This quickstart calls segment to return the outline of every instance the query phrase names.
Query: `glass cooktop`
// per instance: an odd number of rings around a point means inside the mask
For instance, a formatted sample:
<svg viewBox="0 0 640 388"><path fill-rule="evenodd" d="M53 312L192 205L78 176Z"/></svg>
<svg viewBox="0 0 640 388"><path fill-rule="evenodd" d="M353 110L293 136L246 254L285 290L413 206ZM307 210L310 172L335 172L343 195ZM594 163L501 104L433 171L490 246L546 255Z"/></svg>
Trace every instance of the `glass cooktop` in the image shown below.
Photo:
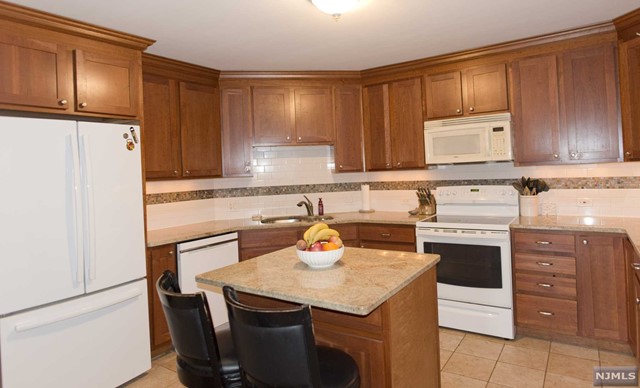
<svg viewBox="0 0 640 388"><path fill-rule="evenodd" d="M481 216L453 215L437 215L419 221L417 224L418 227L436 227L459 228L493 229L508 230L509 223L513 222L516 217L503 217Z"/></svg>

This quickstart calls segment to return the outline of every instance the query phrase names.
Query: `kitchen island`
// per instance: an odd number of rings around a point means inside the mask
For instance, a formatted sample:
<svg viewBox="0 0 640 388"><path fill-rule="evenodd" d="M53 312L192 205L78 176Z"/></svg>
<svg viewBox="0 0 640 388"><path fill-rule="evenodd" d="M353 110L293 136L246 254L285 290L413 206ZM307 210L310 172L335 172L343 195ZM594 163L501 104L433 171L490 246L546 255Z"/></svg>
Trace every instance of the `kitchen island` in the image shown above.
<svg viewBox="0 0 640 388"><path fill-rule="evenodd" d="M291 303L311 305L317 343L341 349L352 355L358 364L363 387L439 387L439 346L435 266L440 258L436 255L354 248L347 248L341 260L328 269L312 269L298 260L293 246L230 266L198 275L196 280L200 288L217 292L226 284L241 292L240 298L244 303L268 307L284 306Z"/></svg>

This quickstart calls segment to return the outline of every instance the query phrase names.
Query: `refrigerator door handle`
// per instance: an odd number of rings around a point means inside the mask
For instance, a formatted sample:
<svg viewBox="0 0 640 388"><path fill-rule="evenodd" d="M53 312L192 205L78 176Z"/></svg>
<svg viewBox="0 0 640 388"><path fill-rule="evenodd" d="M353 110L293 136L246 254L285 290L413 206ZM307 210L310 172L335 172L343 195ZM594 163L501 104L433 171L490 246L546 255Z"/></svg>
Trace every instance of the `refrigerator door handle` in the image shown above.
<svg viewBox="0 0 640 388"><path fill-rule="evenodd" d="M73 230L75 242L75 257L72 263L73 267L72 270L75 274L75 282L80 285L83 281L82 260L83 254L83 239L81 226L82 222L81 214L78 210L82 207L78 197L78 183L80 174L79 163L79 156L77 152L77 145L74 141L75 135L68 135L66 140L66 149L68 172L70 177L71 211L73 226Z"/></svg>
<svg viewBox="0 0 640 388"><path fill-rule="evenodd" d="M91 156L89 144L89 135L81 135L80 150L84 172L83 177L84 177L85 199L86 203L85 212L85 224L84 236L88 250L87 254L88 258L88 264L89 280L96 280L96 267L95 226L95 210L94 199L93 172Z"/></svg>
<svg viewBox="0 0 640 388"><path fill-rule="evenodd" d="M65 312L61 314L51 316L18 323L14 326L15 332L23 332L54 324L60 322L85 315L89 314L93 312L113 306L138 297L142 295L143 291L139 288L135 288L113 298L105 300L90 306L86 306L72 311Z"/></svg>

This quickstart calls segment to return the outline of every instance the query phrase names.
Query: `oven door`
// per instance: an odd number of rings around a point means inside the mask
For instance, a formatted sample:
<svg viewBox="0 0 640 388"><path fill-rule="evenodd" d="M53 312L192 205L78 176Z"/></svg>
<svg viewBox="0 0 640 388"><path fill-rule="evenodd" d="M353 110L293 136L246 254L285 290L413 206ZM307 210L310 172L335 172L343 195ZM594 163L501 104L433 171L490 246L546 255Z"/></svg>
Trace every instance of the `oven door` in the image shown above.
<svg viewBox="0 0 640 388"><path fill-rule="evenodd" d="M512 281L510 240L508 231L467 230L433 228L416 228L417 252L438 254L441 258L437 266L438 292L438 298L452 301L465 302L498 307L511 308L513 304L512 297Z"/></svg>

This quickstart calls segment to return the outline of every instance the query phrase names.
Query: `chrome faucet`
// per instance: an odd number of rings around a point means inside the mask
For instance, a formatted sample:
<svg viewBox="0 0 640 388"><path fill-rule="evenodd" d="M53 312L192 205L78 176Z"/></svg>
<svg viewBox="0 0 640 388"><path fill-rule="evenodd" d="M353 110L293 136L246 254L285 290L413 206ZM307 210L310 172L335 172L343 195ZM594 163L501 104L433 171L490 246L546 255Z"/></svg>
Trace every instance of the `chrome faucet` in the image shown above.
<svg viewBox="0 0 640 388"><path fill-rule="evenodd" d="M313 216L314 214L313 205L312 203L306 195L304 195L304 199L305 197L306 201L301 201L296 205L299 207L303 206L303 204L306 208L308 217L309 216Z"/></svg>

